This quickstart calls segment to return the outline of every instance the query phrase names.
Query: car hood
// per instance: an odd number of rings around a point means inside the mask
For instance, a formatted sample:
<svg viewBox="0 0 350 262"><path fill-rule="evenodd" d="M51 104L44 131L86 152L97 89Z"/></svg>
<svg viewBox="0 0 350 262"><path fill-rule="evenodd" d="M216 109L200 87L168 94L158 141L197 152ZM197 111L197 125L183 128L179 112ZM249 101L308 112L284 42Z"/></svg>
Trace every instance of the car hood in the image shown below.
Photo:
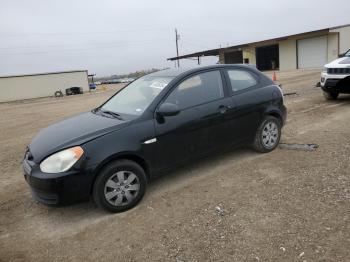
<svg viewBox="0 0 350 262"><path fill-rule="evenodd" d="M346 68L350 67L350 57L344 57L337 59L328 64L325 65L326 68Z"/></svg>
<svg viewBox="0 0 350 262"><path fill-rule="evenodd" d="M96 138L125 127L130 122L107 117L90 112L86 112L53 124L41 130L34 138L30 144L29 147L30 152L33 157L34 162L38 163L48 156L62 149L83 144Z"/></svg>

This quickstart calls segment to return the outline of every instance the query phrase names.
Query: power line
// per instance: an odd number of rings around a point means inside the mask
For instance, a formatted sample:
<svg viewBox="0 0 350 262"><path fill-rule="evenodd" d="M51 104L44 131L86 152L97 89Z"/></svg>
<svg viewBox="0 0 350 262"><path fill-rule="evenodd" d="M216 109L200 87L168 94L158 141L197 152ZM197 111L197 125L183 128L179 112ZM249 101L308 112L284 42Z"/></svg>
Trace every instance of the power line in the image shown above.
<svg viewBox="0 0 350 262"><path fill-rule="evenodd" d="M4 47L0 47L0 50L7 50L16 49L14 50L21 49L32 49L47 48L64 47L69 47L71 46L63 45L42 45L40 46L20 46ZM128 45L132 43L143 43L146 41L119 41L114 42L114 41L111 42L107 41L109 42L104 42L84 43L82 45L94 46L99 47L104 47L104 45L111 45L109 44L116 45L114 44L120 45L118 44L123 45L123 44ZM170 41L169 39L165 38L160 38L156 40L159 41ZM151 41L147 41L146 40L147 43ZM154 38L153 41L154 43Z"/></svg>
<svg viewBox="0 0 350 262"><path fill-rule="evenodd" d="M170 28L163 27L161 28L154 28L134 29L117 30L107 31L98 31L92 32L94 31L84 32L80 32L60 33L35 33L15 34L2 34L1 37L31 37L52 36L92 36L98 34L103 34L124 33L140 33L150 31L168 31L169 29Z"/></svg>
<svg viewBox="0 0 350 262"><path fill-rule="evenodd" d="M64 52L77 52L93 50L93 49L116 48L125 46L138 45L147 45L149 44L154 45L154 41L149 41L147 42L137 42L129 43L126 45L114 44L116 45L98 46L88 47L84 48L64 49L55 49L44 51L37 51L25 52L5 53L0 53L0 55L23 55L40 54L44 54Z"/></svg>
<svg viewBox="0 0 350 262"><path fill-rule="evenodd" d="M46 32L42 33L36 32L31 33L13 34L1 34L1 37L31 37L52 36L90 36L102 34L124 33L139 33L153 31L168 31L170 27L158 27L160 28L154 27L156 28L124 29L118 30L104 31L100 31L78 32L59 32L55 33L51 32ZM227 30L223 29L222 30L218 29L199 28L197 27L182 27L182 29L188 29L196 31L215 32L219 32L228 33L232 32L232 29Z"/></svg>
<svg viewBox="0 0 350 262"><path fill-rule="evenodd" d="M182 39L182 42L186 43L192 46L198 47L206 49L210 49L209 48L208 46L203 46L205 45L200 44L190 41Z"/></svg>

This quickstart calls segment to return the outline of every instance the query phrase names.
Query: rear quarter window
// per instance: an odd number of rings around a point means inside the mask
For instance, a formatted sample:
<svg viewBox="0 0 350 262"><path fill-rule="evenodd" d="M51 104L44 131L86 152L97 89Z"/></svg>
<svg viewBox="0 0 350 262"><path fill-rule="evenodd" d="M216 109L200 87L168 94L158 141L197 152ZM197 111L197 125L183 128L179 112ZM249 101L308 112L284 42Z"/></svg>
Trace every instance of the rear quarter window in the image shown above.
<svg viewBox="0 0 350 262"><path fill-rule="evenodd" d="M258 84L256 77L251 73L247 71L239 69L229 69L231 70L227 70L227 71L229 78L231 84L232 92L237 92L254 86Z"/></svg>

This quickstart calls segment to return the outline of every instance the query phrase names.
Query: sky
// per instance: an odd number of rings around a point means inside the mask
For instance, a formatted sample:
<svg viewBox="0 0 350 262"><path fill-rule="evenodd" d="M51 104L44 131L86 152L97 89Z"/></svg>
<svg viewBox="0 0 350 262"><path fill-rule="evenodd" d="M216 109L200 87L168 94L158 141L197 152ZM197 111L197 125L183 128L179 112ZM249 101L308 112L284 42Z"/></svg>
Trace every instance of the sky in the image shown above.
<svg viewBox="0 0 350 262"><path fill-rule="evenodd" d="M122 74L145 69L174 67L174 62L167 61L167 58L176 56L175 41L175 27L180 35L179 46L179 55L210 49L304 32L350 23L350 0L248 0L244 1L226 0L172 0L49 0L0 0L0 75L9 75L85 69L99 76ZM194 66L197 62L193 60L180 60L180 67ZM219 61L217 57L202 58L202 64L213 64Z"/></svg>

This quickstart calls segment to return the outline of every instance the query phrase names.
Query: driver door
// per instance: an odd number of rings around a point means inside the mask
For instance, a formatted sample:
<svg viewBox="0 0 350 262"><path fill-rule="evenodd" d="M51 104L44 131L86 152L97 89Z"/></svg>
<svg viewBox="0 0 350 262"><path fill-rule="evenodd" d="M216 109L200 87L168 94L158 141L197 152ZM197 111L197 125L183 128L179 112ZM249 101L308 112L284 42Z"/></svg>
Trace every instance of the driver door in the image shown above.
<svg viewBox="0 0 350 262"><path fill-rule="evenodd" d="M227 122L223 121L225 117L223 108L230 108L232 102L231 98L225 97L221 73L218 69L197 74L190 77L181 82L170 94L163 103L169 103L176 104L180 109L180 113L174 116L164 117L160 119L155 119L155 126L157 141L157 149L156 156L157 166L159 170L163 170L191 159L212 150L212 145L219 139L223 139L223 132L227 134Z"/></svg>

